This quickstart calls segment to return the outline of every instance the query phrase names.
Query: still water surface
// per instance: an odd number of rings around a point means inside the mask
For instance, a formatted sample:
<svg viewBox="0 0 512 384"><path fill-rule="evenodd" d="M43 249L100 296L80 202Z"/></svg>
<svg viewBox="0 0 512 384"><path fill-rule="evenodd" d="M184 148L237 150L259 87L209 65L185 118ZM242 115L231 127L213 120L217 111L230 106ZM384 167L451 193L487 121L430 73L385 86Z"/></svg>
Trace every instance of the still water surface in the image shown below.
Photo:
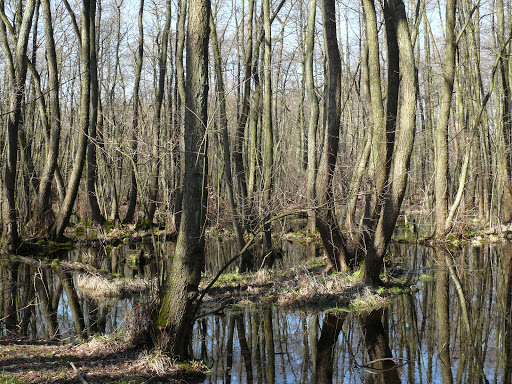
<svg viewBox="0 0 512 384"><path fill-rule="evenodd" d="M365 314L339 311L286 310L276 307L253 307L226 310L222 315L200 318L195 325L193 349L196 359L202 359L212 369L205 382L214 383L512 383L512 243L447 250L437 250L411 245L393 245L390 252L403 261L404 268L413 267L418 293L397 297L389 307ZM0 335L10 328L29 337L48 338L55 336L70 341L75 340L80 326L77 322L77 312L84 314L83 334L119 332L137 316L135 304L141 297L98 302L73 289L77 279L77 274L59 275L48 269L42 270L23 263L17 265L1 262L0 267L0 320ZM167 243L156 246L138 245L136 250L126 246L111 249L71 251L67 256L71 261L88 259L93 265L120 276L150 278L161 275L167 266L162 261L131 268L125 260L141 252L160 255L172 253L173 244ZM232 254L232 242L209 243L207 269L215 272ZM291 265L316 251L296 243L283 242L283 254L274 266ZM16 302L10 304L6 296L10 291Z"/></svg>

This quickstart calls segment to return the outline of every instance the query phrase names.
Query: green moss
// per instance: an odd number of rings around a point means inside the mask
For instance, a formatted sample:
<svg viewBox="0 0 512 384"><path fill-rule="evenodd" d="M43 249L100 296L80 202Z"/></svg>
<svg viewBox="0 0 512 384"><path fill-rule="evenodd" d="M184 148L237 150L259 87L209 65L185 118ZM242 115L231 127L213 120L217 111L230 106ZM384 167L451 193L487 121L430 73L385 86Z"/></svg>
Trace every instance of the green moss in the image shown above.
<svg viewBox="0 0 512 384"><path fill-rule="evenodd" d="M55 270L58 270L60 266L60 260L58 259L53 259L52 263L51 264L51 268Z"/></svg>

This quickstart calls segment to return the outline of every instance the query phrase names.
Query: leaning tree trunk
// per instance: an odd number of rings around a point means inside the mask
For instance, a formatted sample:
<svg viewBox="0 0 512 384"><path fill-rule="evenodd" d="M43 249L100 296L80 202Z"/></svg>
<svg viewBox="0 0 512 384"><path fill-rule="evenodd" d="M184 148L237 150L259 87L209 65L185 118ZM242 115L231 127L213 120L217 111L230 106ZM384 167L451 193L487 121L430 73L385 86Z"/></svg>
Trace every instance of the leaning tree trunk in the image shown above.
<svg viewBox="0 0 512 384"><path fill-rule="evenodd" d="M79 134L79 138L73 164L72 170L68 180L68 185L66 189L66 195L63 202L56 219L50 230L50 237L57 240L62 238L66 227L69 222L77 195L84 166L87 146L89 123L90 93L91 78L90 67L90 33L91 1L87 0L82 0L81 33L80 58L81 64L82 78L81 82Z"/></svg>
<svg viewBox="0 0 512 384"><path fill-rule="evenodd" d="M155 346L181 359L188 359L195 311L194 301L198 296L198 288L204 263L204 226L206 210L206 195L207 155L206 141L208 82L208 52L210 5L210 0L195 0L189 4L187 36L187 62L184 137L184 142L182 161L183 201L181 223L173 262L165 282L154 324Z"/></svg>

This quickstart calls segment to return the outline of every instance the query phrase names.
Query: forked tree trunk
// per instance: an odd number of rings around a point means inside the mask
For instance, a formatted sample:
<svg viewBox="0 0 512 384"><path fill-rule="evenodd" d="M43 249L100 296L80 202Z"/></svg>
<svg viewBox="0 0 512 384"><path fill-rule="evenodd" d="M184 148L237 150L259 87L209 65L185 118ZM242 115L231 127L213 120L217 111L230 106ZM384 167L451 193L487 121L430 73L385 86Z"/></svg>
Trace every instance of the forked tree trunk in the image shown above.
<svg viewBox="0 0 512 384"><path fill-rule="evenodd" d="M155 346L181 359L188 359L195 311L194 301L198 296L198 288L204 263L204 225L206 209L206 195L207 155L206 141L208 82L208 52L210 5L210 0L195 0L189 4L187 36L187 63L184 138L182 165L183 195L183 206L181 222L173 263L166 278L154 324Z"/></svg>
<svg viewBox="0 0 512 384"><path fill-rule="evenodd" d="M402 94L399 115L400 126L395 138L393 134L393 138L390 156L393 156L393 168L389 171L386 182L386 186L379 198L382 202L379 218L375 232L367 250L364 274L366 284L376 285L380 283L380 275L382 268L384 255L389 244L398 218L407 186L408 174L414 139L416 103L416 69L413 48L403 0L390 0L389 5L390 16L394 19L389 21L394 23L396 32L395 37L399 52L401 82L400 85ZM386 133L389 141L391 137L390 132ZM398 92L395 97L398 101ZM387 38L393 38L391 34Z"/></svg>

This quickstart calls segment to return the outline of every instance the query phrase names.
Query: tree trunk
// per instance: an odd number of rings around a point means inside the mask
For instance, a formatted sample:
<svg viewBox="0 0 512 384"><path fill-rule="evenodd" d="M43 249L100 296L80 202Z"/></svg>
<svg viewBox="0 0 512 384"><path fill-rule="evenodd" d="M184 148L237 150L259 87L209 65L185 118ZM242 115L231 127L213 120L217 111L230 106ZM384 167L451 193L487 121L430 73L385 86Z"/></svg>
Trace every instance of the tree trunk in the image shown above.
<svg viewBox="0 0 512 384"><path fill-rule="evenodd" d="M92 215L92 219L99 225L103 225L105 221L100 209L96 192L97 186L97 176L98 172L96 150L98 143L97 127L99 127L98 120L99 91L98 78L98 66L96 40L96 1L91 1L91 10L89 30L90 39L89 52L91 84L90 85L90 106L89 129L88 133L89 139L87 149L87 194Z"/></svg>
<svg viewBox="0 0 512 384"><path fill-rule="evenodd" d="M131 152L129 159L131 163L129 202L127 212L123 222L128 223L133 222L134 218L137 199L138 182L137 181L138 176L137 163L137 159L138 137L140 133L139 120L139 105L140 101L139 96L139 92L142 68L143 61L144 45L143 15L144 5L144 0L140 0L140 3L138 17L139 39L134 89L133 100L133 116L132 127L133 131L132 135Z"/></svg>
<svg viewBox="0 0 512 384"><path fill-rule="evenodd" d="M392 17L396 32L395 39L399 51L401 83L400 125L396 140L395 135L387 131L387 141L392 139L391 153L387 150L393 162L393 168L388 174L385 187L379 198L382 202L379 219L375 232L367 251L364 274L366 283L376 285L380 283L380 274L386 249L390 242L400 211L407 186L409 168L414 139L416 107L416 93L417 87L415 62L413 48L403 0L391 0L389 4L390 17ZM387 34L389 39L393 39L392 35ZM398 102L398 92L395 96Z"/></svg>
<svg viewBox="0 0 512 384"><path fill-rule="evenodd" d="M188 359L195 311L194 301L198 295L198 286L204 266L204 225L206 210L206 193L207 157L206 138L208 83L208 53L210 0L196 0L189 4L187 35L187 63L184 138L184 144L182 162L183 198L182 218L173 262L166 279L154 325L155 345L181 359Z"/></svg>
<svg viewBox="0 0 512 384"><path fill-rule="evenodd" d="M436 201L435 208L435 229L437 238L442 239L445 235L445 222L448 212L448 128L450 113L455 71L456 38L455 33L456 11L457 4L456 0L447 0L446 6L445 55L443 61L443 74L441 95L439 116L435 134L435 197Z"/></svg>
<svg viewBox="0 0 512 384"><path fill-rule="evenodd" d="M503 190L501 199L500 214L501 219L504 224L509 224L512 220L512 192L511 169L510 153L511 149L512 119L512 94L510 88L511 84L510 79L510 64L507 53L508 51L505 45L505 28L504 7L503 0L498 0L496 4L497 9L499 56L500 54L501 90L503 94L501 124L497 123L498 129L498 144L497 153L498 163L501 169L499 173L502 183Z"/></svg>
<svg viewBox="0 0 512 384"><path fill-rule="evenodd" d="M90 62L90 35L91 1L87 0L82 0L81 33L81 43L80 56L82 76L81 84L79 134L78 144L74 159L73 166L66 190L66 195L63 202L56 219L50 230L50 238L57 240L62 238L66 227L69 222L77 195L84 166L87 146L89 124L90 92L91 81Z"/></svg>
<svg viewBox="0 0 512 384"><path fill-rule="evenodd" d="M41 4L43 13L46 47L46 58L48 65L48 72L50 91L50 107L51 113L49 117L51 127L48 143L48 151L46 163L41 175L37 200L35 218L38 223L44 228L48 225L47 219L48 213L51 209L51 184L55 174L59 152L61 125L61 117L59 99L59 85L57 61L57 57L54 38L51 10L49 0L41 0ZM42 119L47 120L45 115Z"/></svg>
<svg viewBox="0 0 512 384"><path fill-rule="evenodd" d="M270 252L272 248L271 229L271 225L268 221L272 190L273 186L273 178L274 158L273 153L274 149L273 138L272 115L272 91L271 58L272 54L271 41L270 5L268 0L263 0L263 6L265 39L264 50L264 69L263 112L263 127L264 141L263 164L263 205L266 211L265 214L267 223L264 226L264 244L265 252Z"/></svg>
<svg viewBox="0 0 512 384"><path fill-rule="evenodd" d="M27 68L27 60L26 56L30 31L35 8L35 0L28 0L26 4L22 19L19 24L14 60L10 50L6 30L6 26L3 18L1 18L0 25L1 35L4 54L6 58L9 75L10 85L12 88L9 105L9 109L7 125L7 158L5 162L3 186L3 190L5 201L3 220L3 242L10 252L15 251L19 244L19 240L16 206L16 183L17 163L18 141L18 132L22 119L22 114L21 105L24 97ZM4 15L4 5L2 1L0 10Z"/></svg>
<svg viewBox="0 0 512 384"><path fill-rule="evenodd" d="M346 245L346 241L339 227L334 211L334 197L332 184L338 153L341 110L341 62L337 39L335 4L334 0L323 0L322 12L324 27L324 39L326 47L327 64L325 106L324 116L326 123L326 127L324 139L324 150L318 173L316 188L319 208L316 213L316 225L320 233L323 244L327 253L329 270L341 271L348 270L350 259Z"/></svg>
<svg viewBox="0 0 512 384"><path fill-rule="evenodd" d="M172 4L171 0L167 0L166 13L166 21L162 35L160 56L159 57L159 71L157 87L155 98L154 114L153 119L153 141L152 164L152 171L150 185L150 198L147 216L148 222L152 223L156 211L159 186L160 162L160 142L162 126L162 122L161 113L164 93L165 83L168 44L171 19L171 8Z"/></svg>
<svg viewBox="0 0 512 384"><path fill-rule="evenodd" d="M226 106L226 98L224 82L222 72L221 54L218 42L215 24L213 19L213 15L210 15L211 45L212 44L216 76L216 83L219 106L219 113L221 128L221 139L223 151L224 167L226 190L233 223L238 250L241 251L245 246L245 240L243 236L243 232L237 207L234 197L233 180L231 169L231 155L228 130L228 124ZM250 269L252 262L249 251L241 255L241 261L239 270L243 273Z"/></svg>
<svg viewBox="0 0 512 384"><path fill-rule="evenodd" d="M316 191L315 187L317 168L317 142L316 137L319 114L319 105L318 98L315 92L314 78L313 73L313 58L316 11L316 0L309 0L305 60L305 72L307 93L310 106L310 114L308 131L307 136L307 196L308 204L313 208L316 204ZM315 230L315 210L311 208L308 212L308 230L313 234Z"/></svg>

